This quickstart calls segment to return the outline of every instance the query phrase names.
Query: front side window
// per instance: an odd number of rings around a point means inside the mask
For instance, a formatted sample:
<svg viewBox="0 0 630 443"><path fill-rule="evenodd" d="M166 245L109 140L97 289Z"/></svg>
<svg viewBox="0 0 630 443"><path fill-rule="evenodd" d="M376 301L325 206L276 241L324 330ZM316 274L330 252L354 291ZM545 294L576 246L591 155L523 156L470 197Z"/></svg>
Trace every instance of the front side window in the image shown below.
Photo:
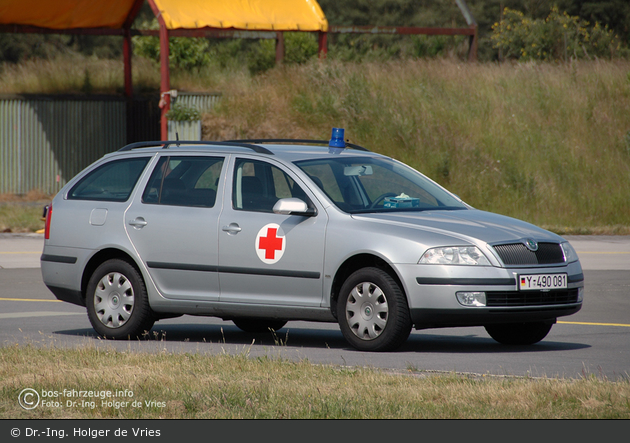
<svg viewBox="0 0 630 443"><path fill-rule="evenodd" d="M393 211L449 210L466 209L465 205L458 199L436 184L408 166L385 158L360 157L354 158L341 157L295 162L341 210L351 213Z"/></svg>
<svg viewBox="0 0 630 443"><path fill-rule="evenodd" d="M142 202L148 204L154 204L213 208L216 201L217 189L224 159L220 157L198 156L166 156L161 158L155 168L143 193Z"/></svg>
<svg viewBox="0 0 630 443"><path fill-rule="evenodd" d="M101 201L124 202L128 199L140 176L149 161L150 157L144 157L140 158L130 158L112 161L100 166L86 175L72 188L68 194L68 199L75 200L88 200Z"/></svg>
<svg viewBox="0 0 630 443"><path fill-rule="evenodd" d="M278 200L284 198L301 198L310 207L314 207L302 189L290 176L276 166L260 161L245 159L236 159L233 187L233 208L239 210L266 212L273 212L273 207Z"/></svg>

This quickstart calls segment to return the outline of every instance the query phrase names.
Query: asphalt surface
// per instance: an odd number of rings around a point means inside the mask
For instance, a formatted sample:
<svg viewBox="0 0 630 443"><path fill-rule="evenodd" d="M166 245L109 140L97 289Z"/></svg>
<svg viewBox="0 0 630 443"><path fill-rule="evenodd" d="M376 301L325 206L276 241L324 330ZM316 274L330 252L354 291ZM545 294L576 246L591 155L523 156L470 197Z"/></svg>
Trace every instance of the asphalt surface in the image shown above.
<svg viewBox="0 0 630 443"><path fill-rule="evenodd" d="M145 340L131 341L105 341L98 338L91 327L84 308L57 301L40 280L39 259L43 246L43 236L38 234L0 234L0 346L8 346L14 343L71 347L86 345L152 352L243 353L253 356L276 356L291 359L306 359L313 363L383 368L407 372L458 372L497 376L511 375L578 378L589 375L614 379L629 379L630 372L630 236L565 236L578 252L586 277L586 295L583 309L573 316L561 318L544 341L532 346L523 347L499 345L490 338L483 328L455 328L415 331L398 351L390 353L369 353L356 351L347 345L336 324L290 322L275 334L250 334L240 331L232 323L213 318L186 316L158 322Z"/></svg>

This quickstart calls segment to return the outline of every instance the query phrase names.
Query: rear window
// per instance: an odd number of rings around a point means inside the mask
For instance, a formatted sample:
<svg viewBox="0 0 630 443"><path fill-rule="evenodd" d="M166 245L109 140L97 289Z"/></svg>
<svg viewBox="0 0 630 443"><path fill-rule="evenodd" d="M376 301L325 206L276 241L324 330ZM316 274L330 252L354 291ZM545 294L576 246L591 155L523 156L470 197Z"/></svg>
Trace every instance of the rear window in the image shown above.
<svg viewBox="0 0 630 443"><path fill-rule="evenodd" d="M121 202L128 200L132 191L150 158L148 157L143 157L139 158L131 158L112 161L102 165L90 172L77 183L70 191L68 195L68 199L77 200L87 200Z"/></svg>

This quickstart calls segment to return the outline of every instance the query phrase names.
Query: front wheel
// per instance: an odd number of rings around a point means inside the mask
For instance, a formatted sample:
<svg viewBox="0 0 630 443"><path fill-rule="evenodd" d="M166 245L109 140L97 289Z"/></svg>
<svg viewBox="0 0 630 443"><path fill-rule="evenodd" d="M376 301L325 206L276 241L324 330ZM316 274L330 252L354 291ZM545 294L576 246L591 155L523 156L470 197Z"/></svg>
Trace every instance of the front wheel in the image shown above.
<svg viewBox="0 0 630 443"><path fill-rule="evenodd" d="M104 338L121 339L136 338L140 337L151 329L155 321L150 309L145 286L142 278L137 270L126 261L119 259L111 259L100 265L93 273L88 283L86 297L86 303L89 320L97 333Z"/></svg>
<svg viewBox="0 0 630 443"><path fill-rule="evenodd" d="M532 323L500 324L494 325L486 325L485 328L488 333L493 339L502 344L511 345L529 345L534 344L544 339L551 329L552 324L543 322L534 322Z"/></svg>
<svg viewBox="0 0 630 443"><path fill-rule="evenodd" d="M390 351L399 347L408 337L411 331L412 323L406 298L398 283L386 272L378 268L363 268L350 275L342 286L337 305L337 311L340 328L346 340L356 349L364 351Z"/></svg>

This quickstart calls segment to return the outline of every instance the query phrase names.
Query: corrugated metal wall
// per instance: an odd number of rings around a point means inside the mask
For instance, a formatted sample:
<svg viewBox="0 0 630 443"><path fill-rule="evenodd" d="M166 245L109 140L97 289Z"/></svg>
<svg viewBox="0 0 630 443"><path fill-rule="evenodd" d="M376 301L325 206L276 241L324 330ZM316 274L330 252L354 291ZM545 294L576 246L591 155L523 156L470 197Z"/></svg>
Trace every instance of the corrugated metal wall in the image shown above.
<svg viewBox="0 0 630 443"><path fill-rule="evenodd" d="M168 121L168 140L185 140L194 141L201 140L202 130L201 121Z"/></svg>
<svg viewBox="0 0 630 443"><path fill-rule="evenodd" d="M97 96L86 97L66 96L0 95L0 193L24 194L35 189L51 194L58 192L63 185L81 170L107 153L112 152L131 142L149 140L159 140L159 111L156 98L136 98L130 103L123 97ZM209 112L219 99L220 94L200 94L180 93L178 100L202 112ZM195 126L183 135L182 128L178 129L180 139L200 139L200 130Z"/></svg>
<svg viewBox="0 0 630 443"><path fill-rule="evenodd" d="M103 98L93 99L59 98L52 99L42 96L16 97L0 97L0 193L10 193L23 194L35 189L51 194L55 193L71 178L88 165L108 152L115 151L125 144L127 139L126 103L124 99Z"/></svg>
<svg viewBox="0 0 630 443"><path fill-rule="evenodd" d="M178 94L172 103L178 103L188 107L197 109L202 113L210 112L221 98L221 93L194 93L178 91Z"/></svg>

